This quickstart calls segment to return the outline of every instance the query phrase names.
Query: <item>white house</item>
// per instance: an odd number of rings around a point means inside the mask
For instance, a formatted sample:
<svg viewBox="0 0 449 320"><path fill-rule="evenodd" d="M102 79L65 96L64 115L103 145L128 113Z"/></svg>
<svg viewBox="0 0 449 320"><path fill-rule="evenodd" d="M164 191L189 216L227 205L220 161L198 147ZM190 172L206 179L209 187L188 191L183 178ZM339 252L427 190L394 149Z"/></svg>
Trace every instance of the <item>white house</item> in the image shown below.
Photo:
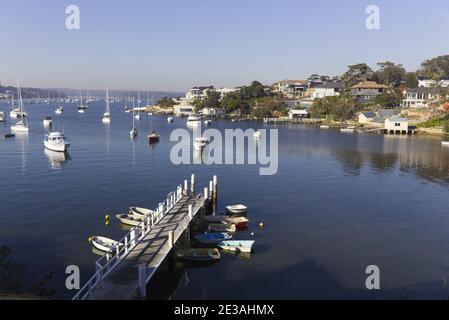
<svg viewBox="0 0 449 320"><path fill-rule="evenodd" d="M300 110L290 109L288 113L289 119L296 119L305 118L309 118L310 116L309 112L306 110Z"/></svg>
<svg viewBox="0 0 449 320"><path fill-rule="evenodd" d="M359 115L358 120L358 122L361 124L368 124L373 122L377 115L373 112L363 112Z"/></svg>
<svg viewBox="0 0 449 320"><path fill-rule="evenodd" d="M282 80L273 84L273 92L280 94L288 98L297 98L304 97L306 94L308 88L308 84L307 80Z"/></svg>
<svg viewBox="0 0 449 320"><path fill-rule="evenodd" d="M390 117L392 118L387 118L385 121L385 130L388 132L393 134L398 133L402 134L404 133L408 133L410 128L409 127L409 123L408 119L404 118L396 117Z"/></svg>
<svg viewBox="0 0 449 320"><path fill-rule="evenodd" d="M213 86L201 86L197 87L194 87L187 92L186 95L186 100L191 102L195 100L202 100L206 97L208 92L211 91L218 92L220 95L220 101L225 96L228 94L239 91L241 89L237 88L223 88L217 89Z"/></svg>
<svg viewBox="0 0 449 320"><path fill-rule="evenodd" d="M344 87L342 83L338 82L327 82L322 84L316 85L313 89L312 98L315 99L321 99L326 97L335 96L339 96Z"/></svg>
<svg viewBox="0 0 449 320"><path fill-rule="evenodd" d="M195 110L193 106L187 101L182 101L178 104L174 105L173 110L174 115L179 116L186 116L191 115L195 113Z"/></svg>
<svg viewBox="0 0 449 320"><path fill-rule="evenodd" d="M440 96L443 92L449 93L449 90L441 88L433 87L418 87L420 88L407 89L403 90L404 98L402 101L402 108L429 108L431 103L439 100Z"/></svg>
<svg viewBox="0 0 449 320"><path fill-rule="evenodd" d="M202 114L208 116L221 116L225 114L225 110L222 108L203 108L202 110Z"/></svg>
<svg viewBox="0 0 449 320"><path fill-rule="evenodd" d="M418 79L418 87L426 88L435 87L449 87L449 78L445 78L438 80L436 80L422 77Z"/></svg>

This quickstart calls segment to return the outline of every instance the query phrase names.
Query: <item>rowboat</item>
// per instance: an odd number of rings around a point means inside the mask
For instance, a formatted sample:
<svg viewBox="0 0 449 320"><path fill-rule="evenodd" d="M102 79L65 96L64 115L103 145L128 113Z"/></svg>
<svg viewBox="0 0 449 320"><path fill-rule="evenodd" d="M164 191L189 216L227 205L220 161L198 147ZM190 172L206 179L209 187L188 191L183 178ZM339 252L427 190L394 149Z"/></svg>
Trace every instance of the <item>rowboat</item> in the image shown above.
<svg viewBox="0 0 449 320"><path fill-rule="evenodd" d="M222 248L223 250L235 252L239 252L250 253L252 250L252 246L254 245L255 241L237 240L233 241L222 241L218 243L218 247Z"/></svg>
<svg viewBox="0 0 449 320"><path fill-rule="evenodd" d="M224 215L209 215L211 216L206 216L204 217L204 221L210 223L221 223L227 219L228 219L228 216Z"/></svg>
<svg viewBox="0 0 449 320"><path fill-rule="evenodd" d="M226 233L207 233L199 235L195 237L198 242L206 244L216 244L222 241L224 241L232 239L232 235L230 235Z"/></svg>
<svg viewBox="0 0 449 320"><path fill-rule="evenodd" d="M100 236L93 236L92 239L92 243L95 248L104 252L109 252L117 246L118 242L112 239ZM123 244L120 244L120 246L123 246Z"/></svg>
<svg viewBox="0 0 449 320"><path fill-rule="evenodd" d="M4 133L4 138L11 138L15 137L15 134L13 133L6 133L5 135Z"/></svg>
<svg viewBox="0 0 449 320"><path fill-rule="evenodd" d="M197 248L193 248L195 249L191 249L179 250L175 252L176 257L184 260L198 262L207 262L216 261L220 260L221 256L219 251L217 249Z"/></svg>
<svg viewBox="0 0 449 320"><path fill-rule="evenodd" d="M120 214L116 215L117 219L124 224L132 226L136 226L140 224L142 222L141 218L139 218L133 215L127 214Z"/></svg>
<svg viewBox="0 0 449 320"><path fill-rule="evenodd" d="M248 208L245 206L241 204L236 204L238 205L231 205L226 207L227 211L232 214L243 214L247 212Z"/></svg>
<svg viewBox="0 0 449 320"><path fill-rule="evenodd" d="M210 232L222 232L235 233L237 230L235 224L231 224L215 223L211 223L208 228Z"/></svg>
<svg viewBox="0 0 449 320"><path fill-rule="evenodd" d="M149 215L157 213L155 211L148 209L137 207L130 207L129 209L129 213L136 217L140 219L142 219Z"/></svg>
<svg viewBox="0 0 449 320"><path fill-rule="evenodd" d="M230 223L235 225L238 230L240 230L245 229L249 227L249 221L247 218L243 217L226 217L226 219L222 222L226 223Z"/></svg>

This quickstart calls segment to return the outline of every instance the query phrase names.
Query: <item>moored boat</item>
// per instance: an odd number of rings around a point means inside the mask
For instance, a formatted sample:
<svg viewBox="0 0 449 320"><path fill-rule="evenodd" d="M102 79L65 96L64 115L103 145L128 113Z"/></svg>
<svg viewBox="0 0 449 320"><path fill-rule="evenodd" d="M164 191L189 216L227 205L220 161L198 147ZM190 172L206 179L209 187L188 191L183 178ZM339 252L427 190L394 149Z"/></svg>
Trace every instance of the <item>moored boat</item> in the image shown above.
<svg viewBox="0 0 449 320"><path fill-rule="evenodd" d="M449 147L449 141L442 141L442 146L445 147Z"/></svg>
<svg viewBox="0 0 449 320"><path fill-rule="evenodd" d="M0 111L0 122L4 122L5 120L5 115L3 111Z"/></svg>
<svg viewBox="0 0 449 320"><path fill-rule="evenodd" d="M221 249L228 251L235 252L250 253L255 242L256 241L239 240L236 240L232 241L222 241L217 244Z"/></svg>
<svg viewBox="0 0 449 320"><path fill-rule="evenodd" d="M343 133L354 133L355 131L355 127L346 127L348 128L343 128L339 130Z"/></svg>
<svg viewBox="0 0 449 320"><path fill-rule="evenodd" d="M260 139L262 136L262 132L261 131L257 131L254 133L254 136L256 139Z"/></svg>
<svg viewBox="0 0 449 320"><path fill-rule="evenodd" d="M66 152L70 145L70 143L66 138L65 134L61 132L51 132L45 136L44 144L45 148L51 150L51 151L62 152Z"/></svg>
<svg viewBox="0 0 449 320"><path fill-rule="evenodd" d="M213 223L208 226L208 230L211 232L222 232L235 233L237 230L236 225L234 224Z"/></svg>
<svg viewBox="0 0 449 320"><path fill-rule="evenodd" d="M151 134L148 137L148 142L151 144L159 142L160 138L160 136L154 129Z"/></svg>
<svg viewBox="0 0 449 320"><path fill-rule="evenodd" d="M51 127L52 125L52 118L49 116L45 116L47 117L44 117L43 121L43 125L46 127Z"/></svg>
<svg viewBox="0 0 449 320"><path fill-rule="evenodd" d="M232 239L232 235L230 235L227 233L203 233L205 234L200 234L195 237L198 242L205 244L216 244L220 242L220 241L224 241Z"/></svg>
<svg viewBox="0 0 449 320"><path fill-rule="evenodd" d="M142 221L142 219L135 216L131 214L119 214L115 216L117 217L117 218L121 223L132 226L135 226L139 225Z"/></svg>
<svg viewBox="0 0 449 320"><path fill-rule="evenodd" d="M241 204L237 204L235 205L231 205L226 207L227 211L232 214L245 214L247 212L248 208L245 206Z"/></svg>
<svg viewBox="0 0 449 320"><path fill-rule="evenodd" d="M187 121L187 126L194 127L199 126L201 123L201 118L195 115L189 115Z"/></svg>
<svg viewBox="0 0 449 320"><path fill-rule="evenodd" d="M168 123L173 123L174 119L173 117L168 117L167 120Z"/></svg>
<svg viewBox="0 0 449 320"><path fill-rule="evenodd" d="M117 246L118 242L112 239L100 236L95 236L91 237L92 245L99 250L105 252L109 252ZM124 244L120 244L121 247Z"/></svg>
<svg viewBox="0 0 449 320"><path fill-rule="evenodd" d="M155 214L156 212L152 210L144 208L138 207L130 207L129 210L130 213L134 216L141 219L152 214Z"/></svg>
<svg viewBox="0 0 449 320"><path fill-rule="evenodd" d="M227 223L231 223L235 225L238 230L240 230L247 229L249 226L249 219L248 219L244 217L234 217L230 216L232 217L227 217L223 222Z"/></svg>
<svg viewBox="0 0 449 320"><path fill-rule="evenodd" d="M202 151L206 148L209 143L209 141L208 139L204 137L199 137L201 138L196 138L194 142L194 149L197 151Z"/></svg>
<svg viewBox="0 0 449 320"><path fill-rule="evenodd" d="M219 251L217 250L219 249L195 248L191 248L193 249L189 249L177 250L175 254L177 258L178 258L189 261L198 262L209 262L216 261L220 260L221 256Z"/></svg>
<svg viewBox="0 0 449 320"><path fill-rule="evenodd" d="M228 218L228 216L224 215L211 215L207 216L204 216L204 221L210 223L220 223Z"/></svg>

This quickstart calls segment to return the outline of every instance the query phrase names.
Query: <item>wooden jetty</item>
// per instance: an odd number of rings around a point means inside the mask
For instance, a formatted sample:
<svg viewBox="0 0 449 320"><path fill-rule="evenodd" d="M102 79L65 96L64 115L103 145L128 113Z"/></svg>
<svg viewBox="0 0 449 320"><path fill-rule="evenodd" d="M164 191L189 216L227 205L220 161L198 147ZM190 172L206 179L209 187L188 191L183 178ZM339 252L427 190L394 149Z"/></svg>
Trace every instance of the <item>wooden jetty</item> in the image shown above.
<svg viewBox="0 0 449 320"><path fill-rule="evenodd" d="M135 227L118 242L121 243L95 262L96 272L78 292L72 300L83 300L87 299L98 300L123 300L139 297L146 298L146 287L161 264L170 253L174 245L185 231L189 230L190 223L197 216L205 213L208 208L216 209L217 189L217 176L210 183L209 188L204 188L204 194L195 194L195 176L192 174L190 190L186 179L184 183L184 188L181 184L175 192L169 194L166 201L160 203L154 214L146 217L139 225Z"/></svg>

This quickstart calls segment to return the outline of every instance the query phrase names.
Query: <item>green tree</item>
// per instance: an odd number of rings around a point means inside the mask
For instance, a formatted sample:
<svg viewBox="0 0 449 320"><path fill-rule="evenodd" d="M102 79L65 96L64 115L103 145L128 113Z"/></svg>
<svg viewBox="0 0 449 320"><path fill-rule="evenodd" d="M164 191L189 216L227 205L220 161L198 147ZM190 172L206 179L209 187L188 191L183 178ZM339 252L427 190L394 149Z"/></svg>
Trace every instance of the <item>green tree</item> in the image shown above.
<svg viewBox="0 0 449 320"><path fill-rule="evenodd" d="M401 102L403 98L403 94L400 89L396 88L394 89L388 90L376 96L374 103L378 106L384 108L394 108L400 105Z"/></svg>
<svg viewBox="0 0 449 320"><path fill-rule="evenodd" d="M374 74L373 70L366 64L364 63L359 63L361 64L352 65L348 66L348 70L341 76L342 80L348 88L362 81L365 81L373 78Z"/></svg>
<svg viewBox="0 0 449 320"><path fill-rule="evenodd" d="M405 78L406 71L401 64L395 64L391 62L387 61L378 63L379 70L375 71L375 77L378 82L386 85L393 86L399 86Z"/></svg>
<svg viewBox="0 0 449 320"><path fill-rule="evenodd" d="M172 108L174 106L174 102L173 99L167 97L161 98L163 99L158 100L158 105L162 108Z"/></svg>
<svg viewBox="0 0 449 320"><path fill-rule="evenodd" d="M269 108L265 107L261 107L257 108L254 108L251 113L252 115L253 116L259 118L265 118L270 117L272 116L272 112Z"/></svg>
<svg viewBox="0 0 449 320"><path fill-rule="evenodd" d="M426 77L437 80L449 77L449 55L440 56L429 60L424 61L421 66L421 70L419 71L420 75Z"/></svg>
<svg viewBox="0 0 449 320"><path fill-rule="evenodd" d="M414 72L408 72L405 77L405 84L407 88L417 88L419 83L418 82L418 74Z"/></svg>
<svg viewBox="0 0 449 320"><path fill-rule="evenodd" d="M208 90L205 98L201 100L197 100L193 102L196 111L200 110L204 108L216 108L220 107L220 94L217 92L213 90Z"/></svg>
<svg viewBox="0 0 449 320"><path fill-rule="evenodd" d="M317 118L326 116L330 116L338 120L344 121L353 118L355 114L360 108L349 95L343 94L345 95L338 96L326 97L322 99L316 99L310 109L312 116Z"/></svg>

